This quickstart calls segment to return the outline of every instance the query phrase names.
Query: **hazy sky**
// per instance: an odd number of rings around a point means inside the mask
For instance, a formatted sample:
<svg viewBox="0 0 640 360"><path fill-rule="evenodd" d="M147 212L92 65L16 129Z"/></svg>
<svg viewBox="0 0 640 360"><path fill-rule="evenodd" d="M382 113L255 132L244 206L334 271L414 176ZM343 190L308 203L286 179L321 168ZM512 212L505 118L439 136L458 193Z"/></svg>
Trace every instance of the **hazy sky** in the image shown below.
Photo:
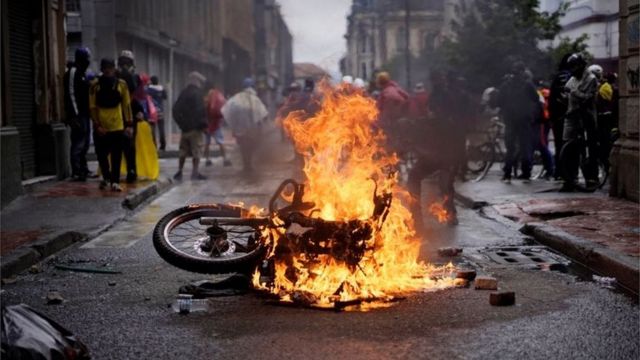
<svg viewBox="0 0 640 360"><path fill-rule="evenodd" d="M346 31L346 17L350 8L352 0L278 0L281 6L281 11L293 37L293 52L294 62L312 62L330 71L333 76L339 75L339 61L346 51L345 39L343 37Z"/></svg>

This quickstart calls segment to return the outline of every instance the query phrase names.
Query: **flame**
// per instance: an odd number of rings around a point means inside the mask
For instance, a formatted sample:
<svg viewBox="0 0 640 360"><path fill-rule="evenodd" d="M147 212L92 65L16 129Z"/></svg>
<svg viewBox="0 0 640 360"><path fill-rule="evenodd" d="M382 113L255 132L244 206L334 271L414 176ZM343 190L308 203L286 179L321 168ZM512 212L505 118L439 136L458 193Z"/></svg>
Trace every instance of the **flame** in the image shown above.
<svg viewBox="0 0 640 360"><path fill-rule="evenodd" d="M247 210L245 207L245 203L241 201L237 201L239 202L228 202L228 205L239 208L246 209L246 213L243 213L243 217L248 218L254 218L263 217L267 215L267 212L265 208L258 207L257 205L251 205Z"/></svg>
<svg viewBox="0 0 640 360"><path fill-rule="evenodd" d="M372 216L374 209L373 195L375 191L390 193L394 196L387 217L381 228L375 228L370 242L374 250L366 252L356 270L327 255L321 255L312 262L303 254L297 255L289 265L276 261L274 287L268 288L260 283L258 271L253 278L254 285L278 296L281 301L294 301L296 296L309 296L315 306L332 306L338 301L344 302L356 299L389 299L411 292L445 288L453 285L452 266L437 267L418 261L421 242L416 236L411 213L405 205L410 199L409 193L398 184L397 177L390 174L398 160L395 154L387 152L384 147L385 135L376 125L378 111L374 100L359 93L351 93L331 88L326 84L321 86L323 99L319 110L313 117L305 119L302 112L292 112L282 122L285 130L292 139L296 150L304 159L303 171L306 176L304 201L314 202L318 212L313 215L326 220L367 220ZM276 242L284 235L283 231L271 230L272 239ZM286 273L293 266L298 274L294 283ZM362 310L387 305L379 302L360 306Z"/></svg>
<svg viewBox="0 0 640 360"><path fill-rule="evenodd" d="M445 195L442 201L439 202L437 201L429 205L429 213L433 215L437 220L440 224L445 223L451 219L451 215L447 209L445 208L444 204L449 198Z"/></svg>

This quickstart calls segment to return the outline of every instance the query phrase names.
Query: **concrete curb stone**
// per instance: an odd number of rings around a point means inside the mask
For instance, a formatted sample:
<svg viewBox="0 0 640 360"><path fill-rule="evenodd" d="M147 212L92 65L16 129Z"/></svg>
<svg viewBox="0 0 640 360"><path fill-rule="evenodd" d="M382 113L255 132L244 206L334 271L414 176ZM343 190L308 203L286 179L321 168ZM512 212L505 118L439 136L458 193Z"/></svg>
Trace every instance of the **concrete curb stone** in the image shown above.
<svg viewBox="0 0 640 360"><path fill-rule="evenodd" d="M454 199L458 201L464 205L466 207L472 209L479 209L489 205L489 203L485 201L481 201L475 200L457 191L454 194Z"/></svg>
<svg viewBox="0 0 640 360"><path fill-rule="evenodd" d="M537 241L558 251L566 255L593 270L607 276L614 277L622 285L638 294L639 290L640 274L640 265L638 259L622 254L616 252L599 244L594 243L573 235L553 226L543 223L530 223L523 226L520 231L525 234L533 236Z"/></svg>
<svg viewBox="0 0 640 360"><path fill-rule="evenodd" d="M51 234L46 237L31 244L16 249L1 258L0 275L3 278L11 277L25 270L52 255L74 244L94 237L103 232L114 224L122 220L125 216L116 217L113 222L87 234L75 231L67 231ZM128 195L124 200L122 204L125 208L132 210L154 196L162 193L170 188L173 183L170 179L160 179Z"/></svg>
<svg viewBox="0 0 640 360"><path fill-rule="evenodd" d="M167 190L173 183L171 179L165 178L164 179L160 179L140 189L133 191L125 197L122 203L122 206L128 209L132 210L141 204L155 195L159 194Z"/></svg>

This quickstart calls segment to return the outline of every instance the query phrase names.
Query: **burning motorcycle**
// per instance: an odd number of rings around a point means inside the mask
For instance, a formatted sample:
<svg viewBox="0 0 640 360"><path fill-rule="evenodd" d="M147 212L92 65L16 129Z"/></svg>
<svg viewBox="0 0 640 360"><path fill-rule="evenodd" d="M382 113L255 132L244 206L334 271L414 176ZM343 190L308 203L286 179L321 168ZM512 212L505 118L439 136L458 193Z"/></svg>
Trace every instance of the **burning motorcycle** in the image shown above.
<svg viewBox="0 0 640 360"><path fill-rule="evenodd" d="M186 206L170 212L157 223L153 233L153 244L159 255L170 264L188 271L211 274L237 272L251 272L260 264L261 283L273 282L275 261L290 265L286 276L294 282L296 277L292 262L294 258L303 258L310 262L317 260L318 256L325 255L345 264L355 271L366 252L374 250L375 244L372 235L375 229L379 230L388 214L392 198L390 193L377 194L377 187L373 194L374 210L370 218L365 220L355 219L347 221L324 220L314 215L318 213L314 203L303 201L304 185L288 178L279 186L269 202L268 215L263 217L256 216L249 210L239 206L219 204L199 204Z"/></svg>

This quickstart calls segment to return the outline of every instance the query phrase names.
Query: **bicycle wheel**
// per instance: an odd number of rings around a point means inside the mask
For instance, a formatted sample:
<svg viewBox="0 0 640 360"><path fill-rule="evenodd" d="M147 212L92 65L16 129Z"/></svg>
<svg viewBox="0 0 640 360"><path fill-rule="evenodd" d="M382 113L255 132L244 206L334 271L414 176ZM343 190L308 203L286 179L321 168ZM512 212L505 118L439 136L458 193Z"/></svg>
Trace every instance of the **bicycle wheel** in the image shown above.
<svg viewBox="0 0 640 360"><path fill-rule="evenodd" d="M193 272L212 274L251 271L262 257L265 249L259 239L260 235L259 231L260 225L257 219L243 219L243 208L217 204L197 204L179 208L165 215L157 224L153 232L153 245L160 256L169 263L181 269ZM200 224L200 219L204 217L219 219L219 224L215 226ZM213 241L214 235L217 240Z"/></svg>
<svg viewBox="0 0 640 360"><path fill-rule="evenodd" d="M482 164L482 167L473 180L473 182L478 182L482 180L488 173L495 161L496 153L497 149L496 148L497 145L492 143L485 143L480 145L478 149L478 153L484 160Z"/></svg>
<svg viewBox="0 0 640 360"><path fill-rule="evenodd" d="M599 160L598 164L599 178L599 182L598 189L599 189L603 188L606 183L608 179L609 173L609 164Z"/></svg>
<svg viewBox="0 0 640 360"><path fill-rule="evenodd" d="M467 163L467 167L468 171L475 175L483 172L487 165L492 160L493 156L493 147L491 143L484 143L477 146L471 147L467 151L469 160Z"/></svg>

